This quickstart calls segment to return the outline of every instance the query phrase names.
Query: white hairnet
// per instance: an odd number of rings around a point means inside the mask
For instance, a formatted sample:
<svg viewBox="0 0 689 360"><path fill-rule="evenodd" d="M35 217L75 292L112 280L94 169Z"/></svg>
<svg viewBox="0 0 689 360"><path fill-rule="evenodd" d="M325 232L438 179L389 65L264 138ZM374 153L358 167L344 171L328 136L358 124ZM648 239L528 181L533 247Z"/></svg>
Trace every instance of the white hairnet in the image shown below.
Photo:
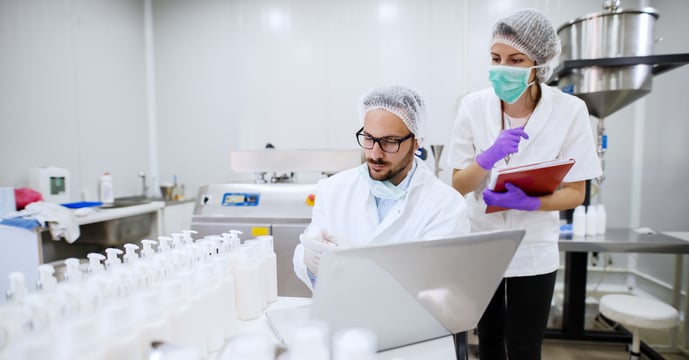
<svg viewBox="0 0 689 360"><path fill-rule="evenodd" d="M419 147L423 146L426 132L426 123L429 116L427 107L425 102L419 93L412 89L400 86L387 86L372 89L361 99L360 108L360 117L363 124L366 113L370 110L377 109L382 109L394 114L400 118L415 137L419 143Z"/></svg>
<svg viewBox="0 0 689 360"><path fill-rule="evenodd" d="M523 9L515 12L505 18L498 20L494 26L493 31L493 43L502 43L510 46L525 54L538 65L543 65L543 67L537 68L537 76L540 82L546 81L552 73L552 65L547 63L559 54L561 50L561 46L559 38L554 27L550 21L544 14L537 10L531 9Z"/></svg>

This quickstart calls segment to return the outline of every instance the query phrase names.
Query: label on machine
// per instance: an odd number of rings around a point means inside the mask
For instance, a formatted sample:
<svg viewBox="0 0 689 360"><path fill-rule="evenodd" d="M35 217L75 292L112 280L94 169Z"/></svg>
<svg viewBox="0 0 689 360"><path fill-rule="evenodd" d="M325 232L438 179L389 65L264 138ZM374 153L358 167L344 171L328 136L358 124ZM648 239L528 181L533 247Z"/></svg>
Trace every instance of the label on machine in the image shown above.
<svg viewBox="0 0 689 360"><path fill-rule="evenodd" d="M260 193L224 193L221 205L224 206L258 206L260 197Z"/></svg>

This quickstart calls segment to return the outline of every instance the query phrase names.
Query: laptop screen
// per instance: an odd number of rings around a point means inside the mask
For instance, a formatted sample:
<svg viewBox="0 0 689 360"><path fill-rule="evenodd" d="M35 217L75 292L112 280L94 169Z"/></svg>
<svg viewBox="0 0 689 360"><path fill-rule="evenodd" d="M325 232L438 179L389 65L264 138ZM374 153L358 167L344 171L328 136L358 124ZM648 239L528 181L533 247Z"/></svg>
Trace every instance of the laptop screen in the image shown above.
<svg viewBox="0 0 689 360"><path fill-rule="evenodd" d="M325 321L330 327L331 332L350 327L362 327L373 331L378 337L379 350L384 350L445 336L475 328L524 235L525 230L509 230L473 234L465 236L435 240L342 250L330 253L322 258L310 313L310 317Z"/></svg>

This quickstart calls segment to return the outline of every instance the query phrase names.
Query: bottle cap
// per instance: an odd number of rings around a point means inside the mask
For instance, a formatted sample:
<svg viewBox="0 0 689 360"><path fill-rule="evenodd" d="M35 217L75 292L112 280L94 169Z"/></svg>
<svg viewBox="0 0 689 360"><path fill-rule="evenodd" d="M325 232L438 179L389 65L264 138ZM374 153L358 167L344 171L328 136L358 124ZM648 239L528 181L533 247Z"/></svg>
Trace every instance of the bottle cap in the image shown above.
<svg viewBox="0 0 689 360"><path fill-rule="evenodd" d="M182 230L183 235L184 233L185 242L188 244L192 243L194 240L191 236L191 234L198 234L198 232L194 230Z"/></svg>
<svg viewBox="0 0 689 360"><path fill-rule="evenodd" d="M9 302L22 302L26 296L27 290L25 284L25 277L23 273L17 272L13 272L8 275L9 283L9 288L7 291L6 296Z"/></svg>
<svg viewBox="0 0 689 360"><path fill-rule="evenodd" d="M138 255L136 252L139 248L136 244L128 243L127 243L122 246L125 248L125 253L123 257L124 261L124 263L130 264L136 262L138 259Z"/></svg>
<svg viewBox="0 0 689 360"><path fill-rule="evenodd" d="M65 280L70 281L78 281L82 279L82 273L79 268L80 264L79 259L75 258L68 258L63 261L66 266L65 276Z"/></svg>
<svg viewBox="0 0 689 360"><path fill-rule="evenodd" d="M121 261L118 256L119 255L123 253L123 251L119 249L115 248L106 248L105 251L107 256L105 260L105 264L106 268L110 268L117 265L121 264Z"/></svg>
<svg viewBox="0 0 689 360"><path fill-rule="evenodd" d="M154 254L154 250L152 249L152 245L157 243L156 241L148 239L144 239L140 241L142 245L141 256L143 258L151 258Z"/></svg>
<svg viewBox="0 0 689 360"><path fill-rule="evenodd" d="M37 282L37 289L41 290L46 291L54 290L57 284L57 279L53 275L55 272L53 265L47 264L43 264L38 266L39 278Z"/></svg>
<svg viewBox="0 0 689 360"><path fill-rule="evenodd" d="M105 260L107 258L105 256L99 253L90 253L86 255L89 260L89 272L94 272L103 271L104 267L101 263L101 261Z"/></svg>
<svg viewBox="0 0 689 360"><path fill-rule="evenodd" d="M170 243L174 240L170 237L163 236L159 236L158 239L159 243L158 244L158 252L162 253L167 251L170 250Z"/></svg>

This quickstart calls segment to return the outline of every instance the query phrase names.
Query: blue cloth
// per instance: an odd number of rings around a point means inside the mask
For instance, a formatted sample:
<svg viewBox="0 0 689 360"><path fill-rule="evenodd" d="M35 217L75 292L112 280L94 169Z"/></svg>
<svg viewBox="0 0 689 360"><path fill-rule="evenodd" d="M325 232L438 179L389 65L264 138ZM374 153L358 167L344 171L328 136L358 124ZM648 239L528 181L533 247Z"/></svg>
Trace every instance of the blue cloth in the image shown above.
<svg viewBox="0 0 689 360"><path fill-rule="evenodd" d="M5 218L0 220L0 224L32 230L42 225L35 219L31 219L19 217L15 217L13 218Z"/></svg>
<svg viewBox="0 0 689 360"><path fill-rule="evenodd" d="M76 209L86 207L94 207L101 206L104 204L101 202L74 202L72 203L66 203L60 204L63 206L72 209Z"/></svg>

